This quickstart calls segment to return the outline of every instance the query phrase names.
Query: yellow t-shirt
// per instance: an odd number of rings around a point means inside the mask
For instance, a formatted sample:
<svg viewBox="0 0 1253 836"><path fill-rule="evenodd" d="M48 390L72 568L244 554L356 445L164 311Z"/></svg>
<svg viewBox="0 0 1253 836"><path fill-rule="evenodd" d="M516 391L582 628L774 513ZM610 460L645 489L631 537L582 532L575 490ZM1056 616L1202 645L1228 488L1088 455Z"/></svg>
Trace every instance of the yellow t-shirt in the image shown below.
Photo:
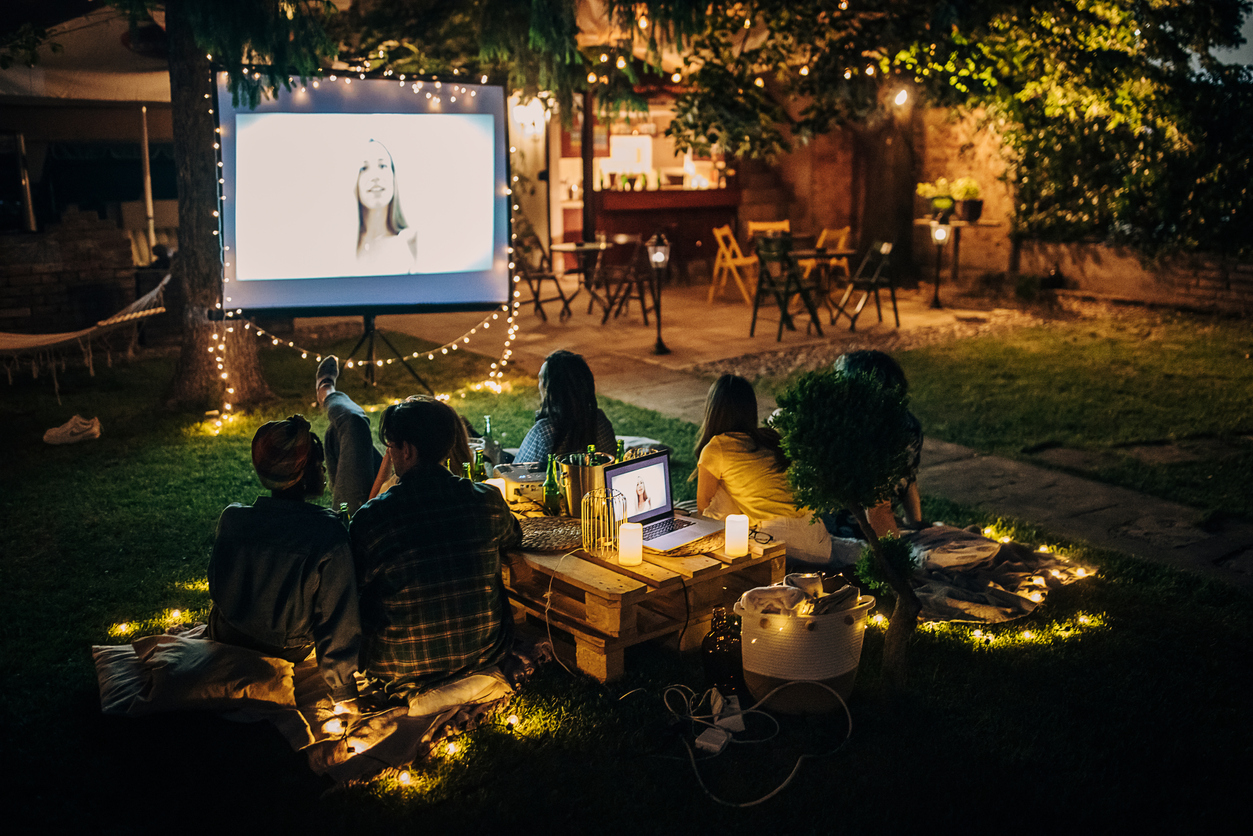
<svg viewBox="0 0 1253 836"><path fill-rule="evenodd" d="M781 517L794 518L807 516L807 512L797 508L784 471L776 469L774 455L768 448L760 447L744 433L723 433L711 439L700 455L699 465L721 482L726 493L740 508L754 526L764 521Z"/></svg>

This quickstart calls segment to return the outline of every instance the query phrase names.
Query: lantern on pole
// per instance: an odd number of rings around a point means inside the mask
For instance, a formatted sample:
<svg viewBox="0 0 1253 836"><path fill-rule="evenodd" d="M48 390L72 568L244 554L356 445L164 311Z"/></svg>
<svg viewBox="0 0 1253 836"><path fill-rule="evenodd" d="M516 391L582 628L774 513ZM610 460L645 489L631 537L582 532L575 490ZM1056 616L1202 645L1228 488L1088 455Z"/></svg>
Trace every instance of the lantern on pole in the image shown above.
<svg viewBox="0 0 1253 836"><path fill-rule="evenodd" d="M657 233L647 241L646 246L650 265L653 275L653 285L654 309L657 335L653 353L657 355L669 354L670 350L664 343L662 338L661 287L664 275L668 268L670 257L670 244L662 233Z"/></svg>

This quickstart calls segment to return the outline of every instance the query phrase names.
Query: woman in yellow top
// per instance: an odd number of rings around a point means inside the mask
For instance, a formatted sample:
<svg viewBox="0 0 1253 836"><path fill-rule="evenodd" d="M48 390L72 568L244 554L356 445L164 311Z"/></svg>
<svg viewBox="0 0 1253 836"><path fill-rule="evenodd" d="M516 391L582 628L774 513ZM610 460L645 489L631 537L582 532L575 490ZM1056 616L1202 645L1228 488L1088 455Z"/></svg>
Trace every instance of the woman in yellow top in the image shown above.
<svg viewBox="0 0 1253 836"><path fill-rule="evenodd" d="M781 447L779 434L771 428L758 426L756 396L751 384L739 376L724 374L710 388L695 451L697 455L697 509L713 519L722 519L731 513L746 514L752 526L778 540L786 541L789 559L812 564L843 564L855 561L855 555L833 561L831 537L821 521L817 521L810 510L797 507L786 477L788 460Z"/></svg>

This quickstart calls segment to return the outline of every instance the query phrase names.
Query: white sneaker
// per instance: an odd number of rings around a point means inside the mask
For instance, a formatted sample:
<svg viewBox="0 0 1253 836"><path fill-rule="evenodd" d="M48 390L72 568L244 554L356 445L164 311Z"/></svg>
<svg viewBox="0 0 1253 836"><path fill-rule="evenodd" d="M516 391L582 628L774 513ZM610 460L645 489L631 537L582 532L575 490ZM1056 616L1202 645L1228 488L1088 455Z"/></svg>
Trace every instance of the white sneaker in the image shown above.
<svg viewBox="0 0 1253 836"><path fill-rule="evenodd" d="M62 444L69 444L99 438L101 434L101 426L98 418L87 420L78 415L74 415L69 421L58 427L47 430L43 437L44 442L55 445Z"/></svg>

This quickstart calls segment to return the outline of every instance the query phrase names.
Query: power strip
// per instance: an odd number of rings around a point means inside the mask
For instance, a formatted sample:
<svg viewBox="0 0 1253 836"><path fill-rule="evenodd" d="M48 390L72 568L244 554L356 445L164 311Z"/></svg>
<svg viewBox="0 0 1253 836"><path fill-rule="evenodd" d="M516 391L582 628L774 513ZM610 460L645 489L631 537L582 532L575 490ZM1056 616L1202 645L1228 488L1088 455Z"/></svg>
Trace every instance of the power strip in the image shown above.
<svg viewBox="0 0 1253 836"><path fill-rule="evenodd" d="M717 718L714 724L719 728L724 729L730 732L745 732L745 726L738 696L731 695L722 699L722 705L716 714Z"/></svg>

